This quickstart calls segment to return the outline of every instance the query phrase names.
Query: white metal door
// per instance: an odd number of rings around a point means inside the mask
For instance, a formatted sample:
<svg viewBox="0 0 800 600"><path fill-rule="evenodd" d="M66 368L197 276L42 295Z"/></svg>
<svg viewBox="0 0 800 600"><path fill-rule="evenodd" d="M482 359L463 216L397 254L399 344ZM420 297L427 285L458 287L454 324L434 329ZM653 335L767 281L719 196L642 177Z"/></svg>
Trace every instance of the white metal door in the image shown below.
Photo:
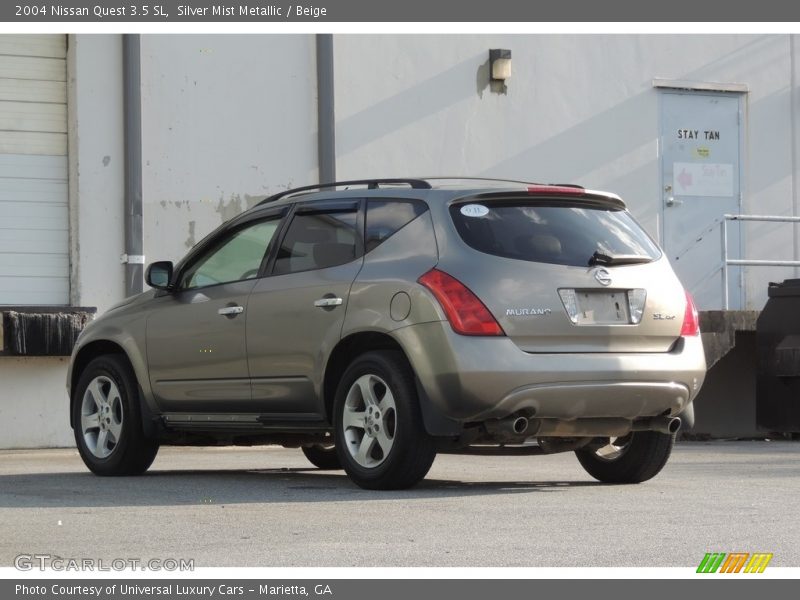
<svg viewBox="0 0 800 600"><path fill-rule="evenodd" d="M720 224L725 214L740 213L740 145L741 99L739 95L706 92L671 91L661 94L661 131L660 138L663 212L663 246L684 286L691 292L700 309L721 309L723 302L722 275L722 250ZM738 269L730 268L728 287L730 308L739 308L742 302L741 283ZM740 251L740 235L737 222L728 225L728 258L738 258Z"/></svg>
<svg viewBox="0 0 800 600"><path fill-rule="evenodd" d="M67 162L66 35L28 35L0 34L0 305L69 304L69 268Z"/></svg>

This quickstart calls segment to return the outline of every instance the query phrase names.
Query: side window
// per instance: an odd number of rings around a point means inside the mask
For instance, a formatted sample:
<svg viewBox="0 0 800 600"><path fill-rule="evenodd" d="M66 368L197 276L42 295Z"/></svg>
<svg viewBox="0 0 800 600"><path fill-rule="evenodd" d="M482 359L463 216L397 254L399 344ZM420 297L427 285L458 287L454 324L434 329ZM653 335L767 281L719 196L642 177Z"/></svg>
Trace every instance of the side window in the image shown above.
<svg viewBox="0 0 800 600"><path fill-rule="evenodd" d="M427 208L424 202L409 200L369 200L367 204L365 252L369 252L411 221L425 212Z"/></svg>
<svg viewBox="0 0 800 600"><path fill-rule="evenodd" d="M356 228L358 211L354 209L345 211L300 212L295 215L289 227L278 252L273 274L278 275L327 268L351 262L356 258L357 237Z"/></svg>
<svg viewBox="0 0 800 600"><path fill-rule="evenodd" d="M181 275L180 288L194 288L249 279L256 277L268 247L280 223L280 219L276 218L272 220L255 223L238 230L202 255Z"/></svg>

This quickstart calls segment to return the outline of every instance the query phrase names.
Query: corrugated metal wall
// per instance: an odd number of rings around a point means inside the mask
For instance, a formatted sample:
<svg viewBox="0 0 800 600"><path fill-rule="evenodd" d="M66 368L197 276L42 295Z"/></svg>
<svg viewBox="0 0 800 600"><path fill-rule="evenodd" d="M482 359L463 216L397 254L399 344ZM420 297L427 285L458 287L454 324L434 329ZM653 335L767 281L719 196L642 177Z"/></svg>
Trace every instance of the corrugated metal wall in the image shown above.
<svg viewBox="0 0 800 600"><path fill-rule="evenodd" d="M69 243L68 239L66 35L0 35L0 305L69 304Z"/></svg>

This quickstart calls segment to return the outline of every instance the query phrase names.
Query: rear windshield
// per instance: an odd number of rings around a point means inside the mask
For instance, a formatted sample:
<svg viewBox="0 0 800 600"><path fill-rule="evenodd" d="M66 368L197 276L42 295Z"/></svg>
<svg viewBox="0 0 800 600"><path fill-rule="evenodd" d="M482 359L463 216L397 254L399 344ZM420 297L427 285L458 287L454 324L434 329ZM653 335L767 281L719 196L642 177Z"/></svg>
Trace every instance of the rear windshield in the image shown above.
<svg viewBox="0 0 800 600"><path fill-rule="evenodd" d="M610 256L634 256L655 260L661 256L658 247L625 210L580 206L565 202L533 203L492 203L457 204L449 208L457 229L463 240L472 248L488 254L521 260L575 266L588 266L595 252Z"/></svg>

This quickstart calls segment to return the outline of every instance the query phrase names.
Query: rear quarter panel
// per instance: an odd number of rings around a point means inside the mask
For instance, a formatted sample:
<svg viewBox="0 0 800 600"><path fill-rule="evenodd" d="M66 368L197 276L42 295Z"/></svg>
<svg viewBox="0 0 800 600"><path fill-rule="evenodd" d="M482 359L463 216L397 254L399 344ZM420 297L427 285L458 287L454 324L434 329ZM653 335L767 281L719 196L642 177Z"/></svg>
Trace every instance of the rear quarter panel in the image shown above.
<svg viewBox="0 0 800 600"><path fill-rule="evenodd" d="M418 277L434 267L438 261L438 249L429 210L401 229L365 256L364 264L352 287L342 334L343 338L356 332L371 331L387 333L405 326L432 321L439 321L445 318L439 306L417 281Z"/></svg>

